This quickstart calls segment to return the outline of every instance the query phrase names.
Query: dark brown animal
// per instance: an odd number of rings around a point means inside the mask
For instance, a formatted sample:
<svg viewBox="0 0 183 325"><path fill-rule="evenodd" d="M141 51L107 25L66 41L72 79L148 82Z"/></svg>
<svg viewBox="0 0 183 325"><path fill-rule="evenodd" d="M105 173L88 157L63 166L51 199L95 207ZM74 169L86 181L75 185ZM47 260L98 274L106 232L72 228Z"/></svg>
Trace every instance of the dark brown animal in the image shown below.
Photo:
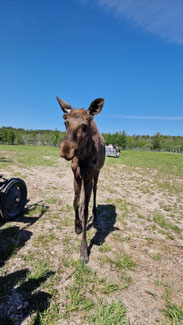
<svg viewBox="0 0 183 325"><path fill-rule="evenodd" d="M93 116L99 114L102 109L105 99L99 98L93 101L87 111L83 108L77 109L72 108L69 104L57 97L57 99L64 113L63 118L65 119L66 133L65 138L60 147L60 156L68 160L72 160L71 168L74 174L74 190L75 194L73 203L75 211L75 233L80 234L83 230L82 241L80 251L80 258L84 263L88 263L88 251L86 235L86 229L88 217L88 207L91 195L92 187L93 189L93 213L94 221L96 218L96 197L98 177L100 170L104 164L105 156L105 144L103 138L98 130ZM81 205L80 202L80 196L82 190Z"/></svg>

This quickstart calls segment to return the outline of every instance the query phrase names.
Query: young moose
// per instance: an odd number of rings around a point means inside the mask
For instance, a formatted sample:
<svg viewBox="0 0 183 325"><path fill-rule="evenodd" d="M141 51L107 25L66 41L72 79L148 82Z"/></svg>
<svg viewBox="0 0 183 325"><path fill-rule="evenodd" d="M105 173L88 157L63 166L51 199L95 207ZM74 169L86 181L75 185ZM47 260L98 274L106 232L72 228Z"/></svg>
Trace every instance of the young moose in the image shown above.
<svg viewBox="0 0 183 325"><path fill-rule="evenodd" d="M93 116L100 113L104 103L104 99L98 98L91 103L89 109L85 110L84 108L76 109L72 108L68 103L56 97L64 113L63 117L65 120L66 132L66 136L60 147L60 156L68 160L72 160L71 168L74 174L74 190L75 194L73 203L75 211L75 233L80 234L83 230L82 241L80 251L80 258L84 263L88 263L88 250L86 236L86 230L88 215L88 208L92 189L93 187L93 213L94 221L96 218L96 199L97 183L100 170L104 164L105 156L105 144L103 138L98 130ZM82 190L82 194L81 205L80 204L80 194Z"/></svg>

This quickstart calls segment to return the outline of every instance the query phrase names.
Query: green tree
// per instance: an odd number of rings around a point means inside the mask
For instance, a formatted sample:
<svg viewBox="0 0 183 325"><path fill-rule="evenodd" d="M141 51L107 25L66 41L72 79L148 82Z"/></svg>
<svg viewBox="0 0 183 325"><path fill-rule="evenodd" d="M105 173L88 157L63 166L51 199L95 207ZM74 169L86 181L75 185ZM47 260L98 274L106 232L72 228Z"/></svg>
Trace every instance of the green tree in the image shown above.
<svg viewBox="0 0 183 325"><path fill-rule="evenodd" d="M127 145L127 136L125 131L123 131L119 136L120 140L119 143L119 147L123 150L125 150Z"/></svg>
<svg viewBox="0 0 183 325"><path fill-rule="evenodd" d="M19 132L18 131L15 135L15 142L13 143L20 145L20 144L24 144L23 138L21 133Z"/></svg>
<svg viewBox="0 0 183 325"><path fill-rule="evenodd" d="M53 131L52 138L51 137L51 142L53 146L58 146L59 144L59 132L60 131L57 130Z"/></svg>
<svg viewBox="0 0 183 325"><path fill-rule="evenodd" d="M141 138L139 141L139 148L142 148L140 149L145 148L147 142L146 141L144 138Z"/></svg>
<svg viewBox="0 0 183 325"><path fill-rule="evenodd" d="M7 143L12 145L13 143L14 145L15 138L15 134L13 130L11 129L9 129L7 135Z"/></svg>
<svg viewBox="0 0 183 325"><path fill-rule="evenodd" d="M131 149L134 147L134 140L132 136L127 136L126 141L127 139L126 144L127 142L127 146L130 150Z"/></svg>
<svg viewBox="0 0 183 325"><path fill-rule="evenodd" d="M157 132L152 138L152 149L155 150L159 150L161 147L161 136L159 132Z"/></svg>
<svg viewBox="0 0 183 325"><path fill-rule="evenodd" d="M7 134L8 132L6 128L4 127L3 126L0 130L0 142L5 143L7 143Z"/></svg>

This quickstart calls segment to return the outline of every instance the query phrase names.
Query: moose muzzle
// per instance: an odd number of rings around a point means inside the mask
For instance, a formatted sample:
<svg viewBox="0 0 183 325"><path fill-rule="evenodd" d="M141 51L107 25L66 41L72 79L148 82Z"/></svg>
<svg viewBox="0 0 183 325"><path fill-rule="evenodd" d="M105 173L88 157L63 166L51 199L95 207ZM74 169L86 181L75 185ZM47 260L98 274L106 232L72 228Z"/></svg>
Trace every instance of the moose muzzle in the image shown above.
<svg viewBox="0 0 183 325"><path fill-rule="evenodd" d="M75 150L75 148L72 142L68 140L66 140L62 142L60 148L60 157L62 157L67 160L71 160L74 156Z"/></svg>

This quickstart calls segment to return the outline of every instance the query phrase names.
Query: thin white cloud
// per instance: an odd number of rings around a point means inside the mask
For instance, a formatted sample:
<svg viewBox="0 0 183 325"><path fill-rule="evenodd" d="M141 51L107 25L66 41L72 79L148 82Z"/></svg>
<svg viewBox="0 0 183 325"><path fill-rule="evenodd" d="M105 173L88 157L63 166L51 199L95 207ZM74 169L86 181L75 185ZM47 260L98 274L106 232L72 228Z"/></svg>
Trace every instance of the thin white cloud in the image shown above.
<svg viewBox="0 0 183 325"><path fill-rule="evenodd" d="M179 121L183 120L183 116L171 117L155 116L133 116L118 114L114 115L109 115L107 116L111 118L126 119L131 119L152 120L166 120L175 121Z"/></svg>
<svg viewBox="0 0 183 325"><path fill-rule="evenodd" d="M155 34L162 38L166 39L167 41L172 42L183 45L183 0L119 0L95 0L98 5L107 10L111 10L121 16L125 17L133 23L134 27L140 27L147 31ZM81 0L85 2L87 0Z"/></svg>

